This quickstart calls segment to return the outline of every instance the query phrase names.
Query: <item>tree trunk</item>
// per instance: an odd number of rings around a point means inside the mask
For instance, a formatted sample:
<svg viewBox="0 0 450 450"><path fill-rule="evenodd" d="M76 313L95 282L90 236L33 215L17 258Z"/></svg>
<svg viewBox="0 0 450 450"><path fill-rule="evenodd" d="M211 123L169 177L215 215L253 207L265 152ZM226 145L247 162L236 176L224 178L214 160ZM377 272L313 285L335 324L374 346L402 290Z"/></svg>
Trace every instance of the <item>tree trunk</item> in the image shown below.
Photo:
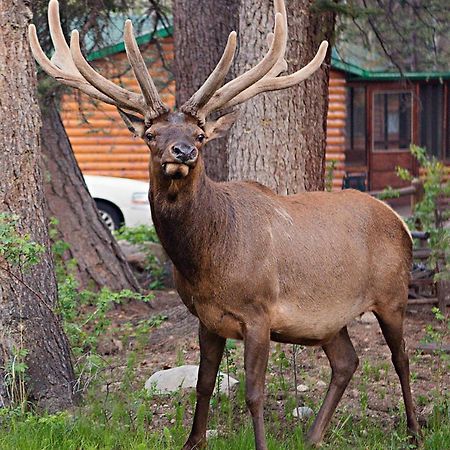
<svg viewBox="0 0 450 450"><path fill-rule="evenodd" d="M108 229L99 217L95 204L88 191L74 155L54 100L49 99L41 104L43 126L41 132L45 186L45 193L50 217L55 217L58 221L57 228L58 238L68 243L70 247L64 256L69 259L76 259L76 275L81 288L97 288L106 287L117 292L123 289L139 290L139 286L125 259L122 251Z"/></svg>
<svg viewBox="0 0 450 450"><path fill-rule="evenodd" d="M237 28L238 22L238 0L225 0L213 2L209 0L174 0L173 5L174 22L175 52L176 102L178 107L184 103L200 87L210 74L219 60L225 47L229 33ZM220 181L228 180L228 165L226 148L228 139L223 138L214 141L205 148L204 156L206 171L211 178Z"/></svg>
<svg viewBox="0 0 450 450"><path fill-rule="evenodd" d="M240 106L240 117L227 137L220 144L220 158L216 149L205 148L205 154L208 173L219 179L254 179L272 188L279 193L288 194L306 190L320 190L324 188L324 171L328 98L329 54L322 68L309 79L297 86L286 90L260 95ZM220 56L230 30L237 29L239 36L239 49L232 71L235 77L255 65L267 52L266 36L273 27L273 1L239 0L232 2L220 1L206 7L197 6L198 2L191 0L176 0L174 9L177 95L178 104L192 94L210 73ZM315 0L292 0L287 2L289 40L286 59L291 73L306 65L313 57L323 39L330 40L334 27L334 15L330 13L315 13L310 9ZM202 14L191 14L199 10Z"/></svg>
<svg viewBox="0 0 450 450"><path fill-rule="evenodd" d="M280 194L290 194L306 190L323 190L326 137L326 120L328 108L328 86L329 64L324 64L312 77L294 87L281 91L260 95L241 106L241 112L236 125L232 128L228 138L229 172L229 179L252 179L260 182L273 189ZM334 16L330 13L315 14L310 10L314 0L293 0L286 2L289 34L286 58L288 62L288 73L292 73L305 65L312 59L322 40L330 40L334 26ZM241 0L239 12L239 55L234 66L234 74L238 75L257 63L267 51L266 35L274 27L273 1ZM330 55L325 62L330 63Z"/></svg>
<svg viewBox="0 0 450 450"><path fill-rule="evenodd" d="M40 407L50 411L59 410L73 405L73 392L74 372L71 364L69 347L59 318L53 311L57 304L57 289L48 235L45 200L40 167L40 114L35 94L35 69L28 46L27 29L31 16L27 0L0 0L0 109L0 212L18 215L19 232L30 234L31 239L43 245L45 249L38 264L22 274L16 267L0 259L0 384L0 402L4 405L11 403L11 376L17 373L10 367L19 350L26 350L28 354L25 360L27 366L25 383L28 398Z"/></svg>

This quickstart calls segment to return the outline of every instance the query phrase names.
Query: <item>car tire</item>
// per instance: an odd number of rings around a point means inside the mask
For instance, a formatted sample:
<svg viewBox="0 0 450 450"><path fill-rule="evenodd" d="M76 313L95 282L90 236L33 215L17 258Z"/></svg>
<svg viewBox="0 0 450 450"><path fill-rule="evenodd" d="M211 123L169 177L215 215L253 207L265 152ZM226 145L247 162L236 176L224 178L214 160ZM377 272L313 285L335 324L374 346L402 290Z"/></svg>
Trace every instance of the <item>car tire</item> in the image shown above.
<svg viewBox="0 0 450 450"><path fill-rule="evenodd" d="M118 230L120 227L124 225L124 222L122 214L119 208L114 205L107 202L101 200L95 199L95 202L101 218L111 232Z"/></svg>

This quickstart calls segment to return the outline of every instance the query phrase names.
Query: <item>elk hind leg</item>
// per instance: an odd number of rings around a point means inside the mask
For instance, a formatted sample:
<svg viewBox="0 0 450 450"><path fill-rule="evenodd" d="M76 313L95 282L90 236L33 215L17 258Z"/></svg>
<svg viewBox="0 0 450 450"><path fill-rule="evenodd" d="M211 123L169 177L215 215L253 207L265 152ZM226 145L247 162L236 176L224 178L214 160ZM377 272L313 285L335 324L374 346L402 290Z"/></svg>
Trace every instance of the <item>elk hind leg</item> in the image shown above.
<svg viewBox="0 0 450 450"><path fill-rule="evenodd" d="M343 327L340 331L331 341L322 347L329 360L332 371L331 381L326 396L317 416L307 436L308 442L314 445L320 443L324 435L333 414L347 386L357 368L359 361L354 348L348 334L347 328Z"/></svg>
<svg viewBox="0 0 450 450"><path fill-rule="evenodd" d="M401 384L402 392L404 401L407 420L407 426L409 431L413 436L418 437L420 433L420 428L416 416L414 408L410 386L409 360L405 348L405 342L403 338L403 325L405 308L400 308L394 311L390 310L384 314L375 311L375 314L378 320L384 337L390 349L392 356L392 361Z"/></svg>

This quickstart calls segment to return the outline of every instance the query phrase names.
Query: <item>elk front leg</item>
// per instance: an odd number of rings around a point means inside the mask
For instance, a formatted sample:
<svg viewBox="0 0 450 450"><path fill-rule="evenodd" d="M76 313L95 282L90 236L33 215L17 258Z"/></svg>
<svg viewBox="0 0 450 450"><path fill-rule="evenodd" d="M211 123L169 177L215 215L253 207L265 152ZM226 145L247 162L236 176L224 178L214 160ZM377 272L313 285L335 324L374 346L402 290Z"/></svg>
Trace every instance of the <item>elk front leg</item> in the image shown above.
<svg viewBox="0 0 450 450"><path fill-rule="evenodd" d="M270 334L269 327L264 324L259 323L251 328L247 328L245 332L244 339L245 350L244 351L244 365L246 377L246 400L247 406L252 416L255 439L256 450L267 450L265 435L263 414L264 398L264 386L270 346Z"/></svg>
<svg viewBox="0 0 450 450"><path fill-rule="evenodd" d="M210 399L214 389L218 370L223 353L226 340L223 338L207 330L205 326L200 321L199 330L200 356L200 362L197 385L197 400L192 429L188 439L182 450L188 450L200 448L206 445L206 431Z"/></svg>

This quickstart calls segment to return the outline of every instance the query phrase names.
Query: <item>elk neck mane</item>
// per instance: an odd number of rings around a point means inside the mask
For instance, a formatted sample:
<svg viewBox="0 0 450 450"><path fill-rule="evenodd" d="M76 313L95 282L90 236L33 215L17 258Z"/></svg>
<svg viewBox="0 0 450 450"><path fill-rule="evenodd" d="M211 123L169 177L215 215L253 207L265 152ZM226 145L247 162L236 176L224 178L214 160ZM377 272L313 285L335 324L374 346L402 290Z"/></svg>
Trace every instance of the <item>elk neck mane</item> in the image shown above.
<svg viewBox="0 0 450 450"><path fill-rule="evenodd" d="M207 272L213 261L225 261L233 251L232 247L237 244L239 232L239 213L236 209L236 203L229 188L232 183L215 182L206 175L203 160L199 161L192 174L184 179L176 180L166 179L162 173L151 173L150 182L150 201L153 221L162 245L177 269L183 276L191 282L195 282L199 274Z"/></svg>

